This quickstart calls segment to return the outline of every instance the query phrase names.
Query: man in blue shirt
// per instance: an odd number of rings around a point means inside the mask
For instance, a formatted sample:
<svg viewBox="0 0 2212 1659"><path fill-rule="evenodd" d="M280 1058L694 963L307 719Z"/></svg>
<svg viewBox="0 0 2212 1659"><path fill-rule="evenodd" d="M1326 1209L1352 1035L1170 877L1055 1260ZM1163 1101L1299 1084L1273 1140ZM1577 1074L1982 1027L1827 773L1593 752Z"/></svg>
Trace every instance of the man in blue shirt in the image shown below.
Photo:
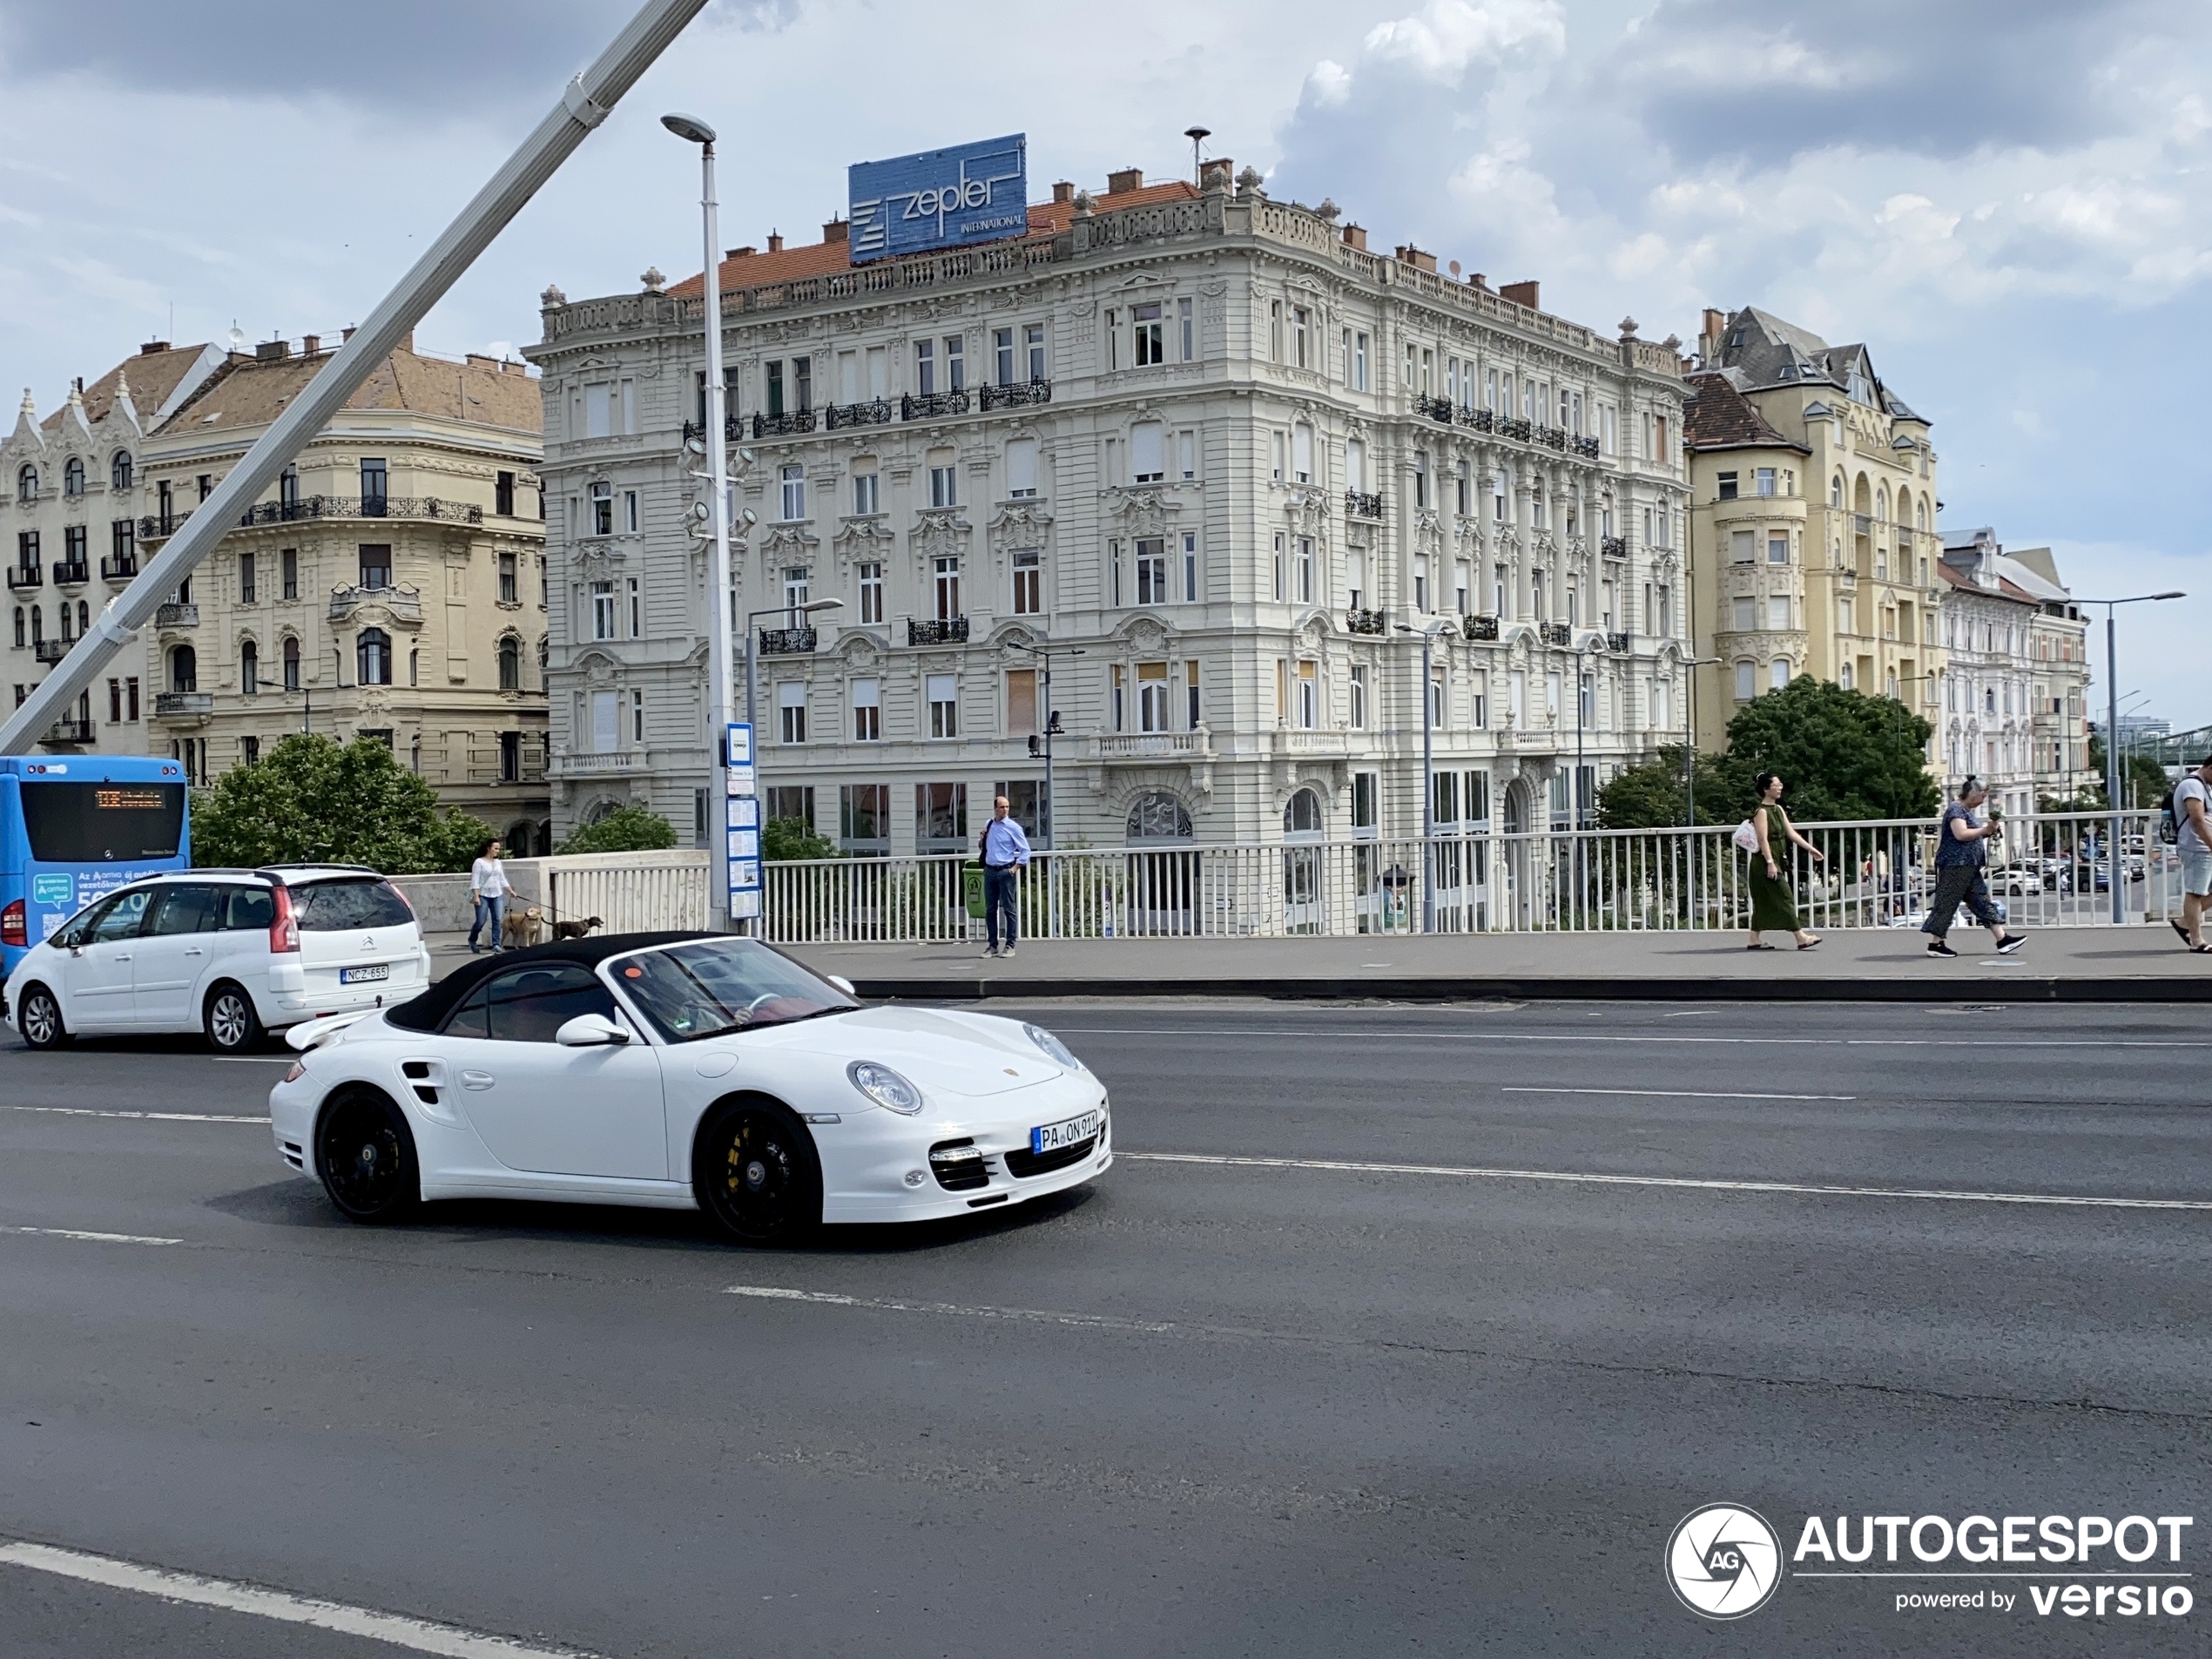
<svg viewBox="0 0 2212 1659"><path fill-rule="evenodd" d="M987 956L1012 957L1015 953L1018 928L1017 872L1030 862L1030 848L1022 826L1009 816L1010 802L1002 794L994 799L993 817L984 827L980 848L984 867L988 939ZM999 941L1001 908L1005 917L1005 944L1001 953Z"/></svg>

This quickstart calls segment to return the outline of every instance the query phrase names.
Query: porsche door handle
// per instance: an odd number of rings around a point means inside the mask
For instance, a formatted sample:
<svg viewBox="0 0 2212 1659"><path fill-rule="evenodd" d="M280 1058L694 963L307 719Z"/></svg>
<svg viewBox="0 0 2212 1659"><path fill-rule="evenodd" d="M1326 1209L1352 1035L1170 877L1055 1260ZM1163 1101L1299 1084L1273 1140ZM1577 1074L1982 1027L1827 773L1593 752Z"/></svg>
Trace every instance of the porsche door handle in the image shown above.
<svg viewBox="0 0 2212 1659"><path fill-rule="evenodd" d="M205 951L199 948L188 948L183 954L189 957L195 957L206 955Z"/></svg>
<svg viewBox="0 0 2212 1659"><path fill-rule="evenodd" d="M494 1086L496 1080L490 1073L475 1070L465 1070L461 1073L461 1081L465 1089L475 1090L487 1089Z"/></svg>

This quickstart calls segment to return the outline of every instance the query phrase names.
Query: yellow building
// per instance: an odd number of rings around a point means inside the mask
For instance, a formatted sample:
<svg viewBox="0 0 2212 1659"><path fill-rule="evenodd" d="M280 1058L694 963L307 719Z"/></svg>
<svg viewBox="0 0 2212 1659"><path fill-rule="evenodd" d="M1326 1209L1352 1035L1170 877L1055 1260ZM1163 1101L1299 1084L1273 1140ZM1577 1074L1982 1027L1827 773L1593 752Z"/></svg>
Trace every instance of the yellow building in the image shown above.
<svg viewBox="0 0 2212 1659"><path fill-rule="evenodd" d="M1683 431L1689 465L1690 612L1697 657L1719 660L1696 672L1696 741L1708 751L1723 747L1729 719L1750 698L1808 672L1846 688L1895 698L1934 723L1942 701L1940 537L1937 531L1937 455L1928 440L1929 424L1879 381L1865 345L1838 346L1750 307L1730 315L1706 310Z"/></svg>

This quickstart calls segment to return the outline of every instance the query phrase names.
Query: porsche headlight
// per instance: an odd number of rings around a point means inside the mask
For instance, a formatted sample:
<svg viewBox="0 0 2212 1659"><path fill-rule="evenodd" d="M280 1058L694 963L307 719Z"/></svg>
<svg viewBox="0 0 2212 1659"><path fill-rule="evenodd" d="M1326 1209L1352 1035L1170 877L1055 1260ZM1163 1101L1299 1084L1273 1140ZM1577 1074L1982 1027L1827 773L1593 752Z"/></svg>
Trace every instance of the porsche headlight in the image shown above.
<svg viewBox="0 0 2212 1659"><path fill-rule="evenodd" d="M875 1103L904 1115L912 1116L920 1113L924 1103L920 1090L902 1076L887 1066L867 1062L853 1062L846 1067L848 1078L858 1090Z"/></svg>
<svg viewBox="0 0 2212 1659"><path fill-rule="evenodd" d="M1058 1064L1070 1070L1082 1071L1085 1069L1082 1062L1063 1042L1049 1031L1034 1024L1025 1023L1022 1028L1032 1042Z"/></svg>

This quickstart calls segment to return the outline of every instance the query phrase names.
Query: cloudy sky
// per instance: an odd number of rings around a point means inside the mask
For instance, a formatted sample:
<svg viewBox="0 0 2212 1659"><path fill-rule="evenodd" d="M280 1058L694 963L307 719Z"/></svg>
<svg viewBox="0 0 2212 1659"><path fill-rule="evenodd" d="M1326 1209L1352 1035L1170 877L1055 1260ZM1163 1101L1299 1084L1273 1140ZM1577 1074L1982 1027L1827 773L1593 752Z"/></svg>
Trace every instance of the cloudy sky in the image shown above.
<svg viewBox="0 0 2212 1659"><path fill-rule="evenodd" d="M2168 404L2206 366L2202 318L2212 265L2212 8L2161 0L1127 0L1109 11L998 0L718 0L421 327L427 349L496 351L535 338L536 293L552 281L573 296L631 290L643 269L697 270L695 172L657 115L688 107L723 131L725 243L811 238L843 202L847 162L1023 129L1037 185L1062 177L1097 186L1109 167L1187 168L1186 125L1213 128L1209 151L1258 165L1278 196L1334 199L1382 246L1410 239L1500 281L1541 278L1546 308L1604 328L1632 314L1648 337L1694 334L1700 308L1757 303L1838 341L1865 340L1887 381L1936 424L1946 529L1991 523L2013 545L2054 544L2077 593L2193 590L2188 601L2134 610L2122 635L2121 686L2180 725L2212 721L2198 659L2212 608L2196 418ZM0 0L0 387L30 386L42 409L145 341L330 333L365 313L630 13L624 0L107 0L96 16L47 0Z"/></svg>

